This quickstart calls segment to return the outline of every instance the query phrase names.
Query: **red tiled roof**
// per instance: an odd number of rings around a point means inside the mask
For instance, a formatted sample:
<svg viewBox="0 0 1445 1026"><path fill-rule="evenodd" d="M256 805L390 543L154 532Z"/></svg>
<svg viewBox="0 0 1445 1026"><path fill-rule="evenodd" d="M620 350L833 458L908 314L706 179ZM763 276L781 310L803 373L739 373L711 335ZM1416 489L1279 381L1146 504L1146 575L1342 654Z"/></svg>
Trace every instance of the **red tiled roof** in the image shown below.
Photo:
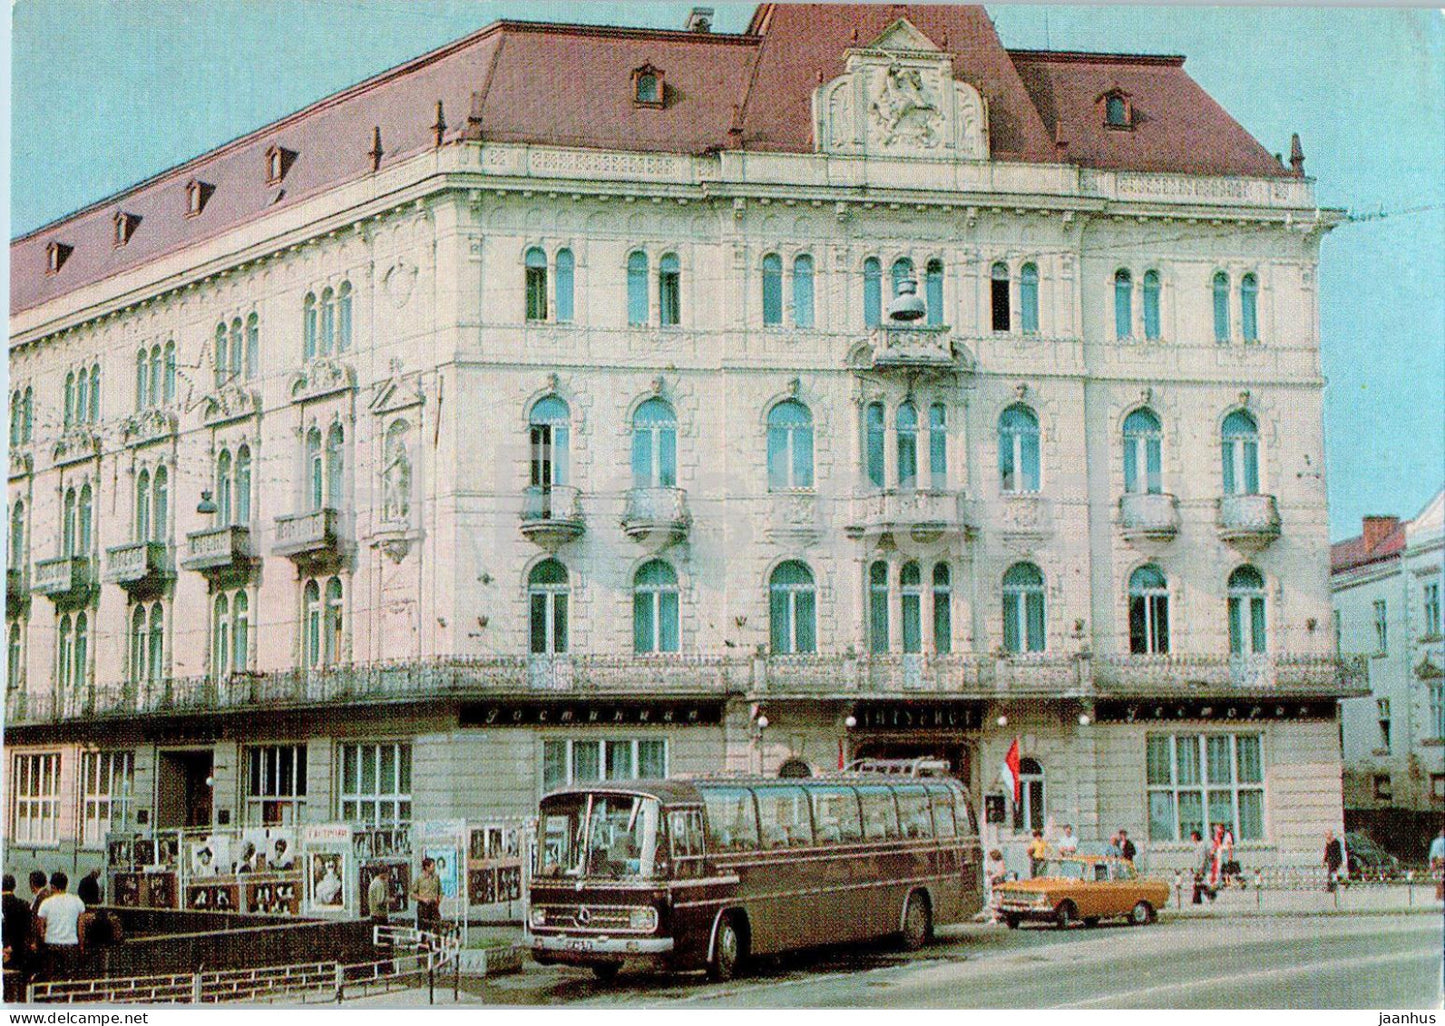
<svg viewBox="0 0 1445 1026"><path fill-rule="evenodd" d="M867 45L901 16L955 57L955 75L979 88L989 103L992 154L1005 160L1058 161L1053 141L1056 124L1069 144L1062 159L1095 166L1221 174L1276 175L1286 172L1182 71L1177 59L1006 52L983 8L944 5L762 4L741 36L503 21L388 71L11 242L11 312L27 310L90 283L223 233L265 213L371 172L372 128L381 128L382 166L432 147L436 104L443 101L449 142L465 133L474 93L479 96L483 139L606 149L687 152L732 148L812 152L811 95L817 84L842 74L847 48ZM1096 96L1116 84L1128 92L1142 120L1134 133L1104 131ZM666 90L664 109L639 108L632 103L631 72L649 62L663 72ZM296 154L280 187L266 184L265 152L273 143ZM185 184L193 178L214 187L202 214L185 218ZM113 248L113 214L120 210L139 218L127 246ZM46 275L46 246L54 240L72 248L58 274Z"/></svg>
<svg viewBox="0 0 1445 1026"><path fill-rule="evenodd" d="M1385 560L1400 553L1405 547L1407 522L1402 522L1372 548L1367 548L1364 535L1331 544L1331 574L1338 573Z"/></svg>

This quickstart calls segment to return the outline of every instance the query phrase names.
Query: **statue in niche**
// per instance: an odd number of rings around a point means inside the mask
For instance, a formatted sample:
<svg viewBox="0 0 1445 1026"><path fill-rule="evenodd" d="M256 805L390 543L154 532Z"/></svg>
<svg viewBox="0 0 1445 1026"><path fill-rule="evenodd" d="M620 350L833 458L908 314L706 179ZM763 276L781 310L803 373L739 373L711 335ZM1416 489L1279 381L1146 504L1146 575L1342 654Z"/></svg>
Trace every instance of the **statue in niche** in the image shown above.
<svg viewBox="0 0 1445 1026"><path fill-rule="evenodd" d="M932 149L941 142L937 129L942 116L941 111L923 81L920 71L915 68L904 68L895 63L890 65L884 75L882 88L870 107L870 111L882 130L882 145L887 146L897 141Z"/></svg>
<svg viewBox="0 0 1445 1026"><path fill-rule="evenodd" d="M410 511L411 467L407 442L409 426L405 420L396 420L388 429L384 446L382 520L386 522L404 522L408 520Z"/></svg>

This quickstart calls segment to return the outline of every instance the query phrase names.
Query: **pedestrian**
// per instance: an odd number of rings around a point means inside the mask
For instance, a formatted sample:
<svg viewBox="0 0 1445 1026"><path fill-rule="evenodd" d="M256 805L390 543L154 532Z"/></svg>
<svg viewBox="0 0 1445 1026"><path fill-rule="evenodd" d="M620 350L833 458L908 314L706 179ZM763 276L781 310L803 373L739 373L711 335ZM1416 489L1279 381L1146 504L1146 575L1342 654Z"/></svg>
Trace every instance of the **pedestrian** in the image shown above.
<svg viewBox="0 0 1445 1026"><path fill-rule="evenodd" d="M1120 828L1118 832L1121 857L1132 863L1136 857L1137 851L1136 847L1129 837L1126 829Z"/></svg>
<svg viewBox="0 0 1445 1026"><path fill-rule="evenodd" d="M367 889L366 896L368 911L373 924L383 926L389 923L389 870L384 865L376 869Z"/></svg>
<svg viewBox="0 0 1445 1026"><path fill-rule="evenodd" d="M1063 828L1063 832L1056 845L1061 855L1072 855L1076 853L1078 845L1078 839L1073 833L1072 825L1066 823Z"/></svg>
<svg viewBox="0 0 1445 1026"><path fill-rule="evenodd" d="M1217 892L1223 880L1226 863L1232 861L1234 845L1232 833L1224 824L1215 824L1211 849L1212 856L1209 871L1210 876L1211 898Z"/></svg>
<svg viewBox="0 0 1445 1026"><path fill-rule="evenodd" d="M1427 858L1430 870L1437 878L1436 900L1445 900L1445 828L1442 828L1438 836L1431 841Z"/></svg>
<svg viewBox="0 0 1445 1026"><path fill-rule="evenodd" d="M80 947L79 925L80 917L85 911L85 905L79 898L67 891L69 880L64 871L58 871L50 877L50 887L54 892L42 902L37 914L39 934L44 945L47 977L51 979L64 979L73 975L78 967Z"/></svg>
<svg viewBox="0 0 1445 1026"><path fill-rule="evenodd" d="M997 921L997 915L992 911L998 886L1005 882L1007 878L1007 871L1001 850L994 849L989 852L985 865L985 879L987 886L987 891L985 905L985 911L990 921Z"/></svg>
<svg viewBox="0 0 1445 1026"><path fill-rule="evenodd" d="M94 868L78 882L76 896L88 907L100 905L102 901L102 891L99 879L102 871L98 868Z"/></svg>
<svg viewBox="0 0 1445 1026"><path fill-rule="evenodd" d="M1192 852L1193 865L1192 869L1194 882L1192 898L1192 904L1201 905L1203 895L1207 893L1212 902L1215 898L1215 894L1206 884L1213 857L1212 844L1204 839L1199 830L1192 830L1190 836L1193 847Z"/></svg>
<svg viewBox="0 0 1445 1026"><path fill-rule="evenodd" d="M1122 850L1118 833L1116 832L1110 839L1105 851L1106 855L1112 857L1122 857Z"/></svg>
<svg viewBox="0 0 1445 1026"><path fill-rule="evenodd" d="M23 990L31 964L32 942L32 912L29 904L15 895L16 879L9 873L3 875L3 895L0 899L0 909L3 913L3 921L0 925L0 940L3 940L4 999L8 1004L23 1000Z"/></svg>
<svg viewBox="0 0 1445 1026"><path fill-rule="evenodd" d="M1030 877L1037 877L1042 873L1047 855L1047 844L1044 839L1043 831L1035 828L1032 832L1032 840L1028 846L1027 853L1030 860Z"/></svg>
<svg viewBox="0 0 1445 1026"><path fill-rule="evenodd" d="M1344 852L1342 844L1332 831L1327 831L1325 837L1323 863L1326 870L1326 890L1331 892L1336 889L1338 877L1344 861Z"/></svg>
<svg viewBox="0 0 1445 1026"><path fill-rule="evenodd" d="M28 881L32 893L31 906L32 916L37 912L42 901L53 893L49 885L46 875L43 870L35 869L29 873Z"/></svg>
<svg viewBox="0 0 1445 1026"><path fill-rule="evenodd" d="M416 925L418 930L428 932L436 932L440 925L441 884L437 873L435 860L429 857L423 859L419 876L412 886L411 895L416 904Z"/></svg>

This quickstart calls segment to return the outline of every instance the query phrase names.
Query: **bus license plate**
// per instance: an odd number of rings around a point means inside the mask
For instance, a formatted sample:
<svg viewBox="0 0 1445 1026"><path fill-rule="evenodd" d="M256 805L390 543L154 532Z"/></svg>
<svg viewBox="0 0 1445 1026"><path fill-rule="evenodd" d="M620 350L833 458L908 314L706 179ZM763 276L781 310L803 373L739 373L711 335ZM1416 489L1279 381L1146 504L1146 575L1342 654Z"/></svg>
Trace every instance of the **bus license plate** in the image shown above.
<svg viewBox="0 0 1445 1026"><path fill-rule="evenodd" d="M593 941L589 939L570 939L567 943L568 949L576 951L589 951L593 949L594 945Z"/></svg>

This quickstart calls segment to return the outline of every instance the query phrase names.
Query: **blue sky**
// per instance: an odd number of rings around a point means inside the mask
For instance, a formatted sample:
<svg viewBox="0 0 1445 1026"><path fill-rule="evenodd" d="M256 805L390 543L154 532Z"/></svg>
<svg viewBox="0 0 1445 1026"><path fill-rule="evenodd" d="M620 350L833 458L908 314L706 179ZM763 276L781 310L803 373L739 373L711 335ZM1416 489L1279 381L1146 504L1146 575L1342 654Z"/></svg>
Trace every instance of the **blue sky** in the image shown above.
<svg viewBox="0 0 1445 1026"><path fill-rule="evenodd" d="M1270 150L1287 152L1290 132L1300 132L1321 204L1390 216L1343 225L1324 244L1320 281L1331 537L1357 534L1363 513L1415 514L1445 481L1445 100L1445 23L1428 9L988 5L1006 46L1186 54L1188 72ZM159 0L18 0L13 9L11 235L20 234L344 87L502 17L681 27L691 3L490 3L471 0ZM753 5L714 3L717 31L741 31Z"/></svg>

